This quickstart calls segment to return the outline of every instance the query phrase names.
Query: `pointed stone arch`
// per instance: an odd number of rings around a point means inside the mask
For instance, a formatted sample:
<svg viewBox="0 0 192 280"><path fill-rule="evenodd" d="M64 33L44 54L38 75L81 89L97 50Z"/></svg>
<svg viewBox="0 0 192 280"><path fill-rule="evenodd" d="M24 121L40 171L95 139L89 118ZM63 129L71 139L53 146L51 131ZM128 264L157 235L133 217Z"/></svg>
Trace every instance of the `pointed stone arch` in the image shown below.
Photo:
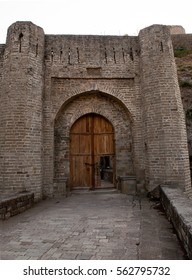
<svg viewBox="0 0 192 280"><path fill-rule="evenodd" d="M70 129L75 122L84 115L93 113L101 116L107 119L112 125L114 127L115 137L116 163L117 161L116 172L116 179L120 176L124 176L133 175L135 171L134 164L134 152L132 132L132 126L133 122L130 113L122 103L116 99L110 97L110 96L100 92L95 91L93 92L86 92L71 99L62 106L58 112L54 122L54 178L70 177Z"/></svg>

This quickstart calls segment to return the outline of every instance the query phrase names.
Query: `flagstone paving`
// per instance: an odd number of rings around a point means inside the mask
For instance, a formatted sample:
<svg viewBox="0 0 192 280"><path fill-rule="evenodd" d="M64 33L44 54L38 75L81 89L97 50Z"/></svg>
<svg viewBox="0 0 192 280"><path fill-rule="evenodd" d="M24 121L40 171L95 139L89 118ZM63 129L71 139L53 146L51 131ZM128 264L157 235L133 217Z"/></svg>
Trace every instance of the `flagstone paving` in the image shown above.
<svg viewBox="0 0 192 280"><path fill-rule="evenodd" d="M0 259L20 259L49 260L53 259L57 260L66 259L72 260L77 259L82 260L97 259L95 260L106 259L116 260L155 259L159 260L176 259L185 259L185 254L173 230L172 226L157 203L150 201L145 197L130 196L113 191L106 191L91 192L85 191L81 193L74 193L70 196L66 198L49 199L36 204L33 208L19 215L13 217L5 221L0 221Z"/></svg>

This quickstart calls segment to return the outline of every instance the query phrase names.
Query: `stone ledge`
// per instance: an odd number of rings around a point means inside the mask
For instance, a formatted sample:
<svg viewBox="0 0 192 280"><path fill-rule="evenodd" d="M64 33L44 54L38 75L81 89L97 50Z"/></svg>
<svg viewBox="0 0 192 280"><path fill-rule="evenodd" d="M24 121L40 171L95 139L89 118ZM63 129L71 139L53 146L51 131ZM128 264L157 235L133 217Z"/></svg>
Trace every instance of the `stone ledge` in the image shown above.
<svg viewBox="0 0 192 280"><path fill-rule="evenodd" d="M0 220L4 220L9 218L12 216L16 215L25 211L30 208L31 208L34 203L34 193L26 192L27 193L22 193L10 196L11 197L5 196L1 197L0 200Z"/></svg>
<svg viewBox="0 0 192 280"><path fill-rule="evenodd" d="M171 187L169 186L161 186L160 188L160 192L161 202L163 206L168 218L172 223L176 231L178 236L184 247L189 258L190 259L192 259L192 202L180 189Z"/></svg>

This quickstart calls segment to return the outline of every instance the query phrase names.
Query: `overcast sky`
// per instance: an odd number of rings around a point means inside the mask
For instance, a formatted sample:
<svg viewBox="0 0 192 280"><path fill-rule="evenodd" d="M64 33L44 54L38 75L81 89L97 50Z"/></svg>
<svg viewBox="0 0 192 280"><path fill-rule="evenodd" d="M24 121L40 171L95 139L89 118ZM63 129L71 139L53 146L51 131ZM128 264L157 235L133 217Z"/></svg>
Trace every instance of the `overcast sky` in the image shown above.
<svg viewBox="0 0 192 280"><path fill-rule="evenodd" d="M31 0L19 1L15 0L9 1L4 1L0 0L0 43L5 43L7 30L10 25L16 21L21 21L25 20L30 21L42 27L46 34L86 34L109 35L137 35L140 29L153 24L182 25L185 29L187 33L192 33L192 0L59 0L50 1L48 0L39 0L29 1Z"/></svg>

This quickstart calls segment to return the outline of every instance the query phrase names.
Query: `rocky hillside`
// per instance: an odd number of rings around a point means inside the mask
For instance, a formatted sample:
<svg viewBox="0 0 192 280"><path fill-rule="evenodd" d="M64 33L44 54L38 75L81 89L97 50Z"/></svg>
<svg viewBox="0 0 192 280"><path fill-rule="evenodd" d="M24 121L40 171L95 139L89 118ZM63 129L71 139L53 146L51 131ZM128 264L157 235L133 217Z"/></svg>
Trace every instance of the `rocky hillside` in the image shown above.
<svg viewBox="0 0 192 280"><path fill-rule="evenodd" d="M186 121L188 138L189 151L191 159L192 159L192 50L187 50L182 48L180 49L175 50L175 58L177 66L179 83L181 92L181 95L185 112L186 117Z"/></svg>

